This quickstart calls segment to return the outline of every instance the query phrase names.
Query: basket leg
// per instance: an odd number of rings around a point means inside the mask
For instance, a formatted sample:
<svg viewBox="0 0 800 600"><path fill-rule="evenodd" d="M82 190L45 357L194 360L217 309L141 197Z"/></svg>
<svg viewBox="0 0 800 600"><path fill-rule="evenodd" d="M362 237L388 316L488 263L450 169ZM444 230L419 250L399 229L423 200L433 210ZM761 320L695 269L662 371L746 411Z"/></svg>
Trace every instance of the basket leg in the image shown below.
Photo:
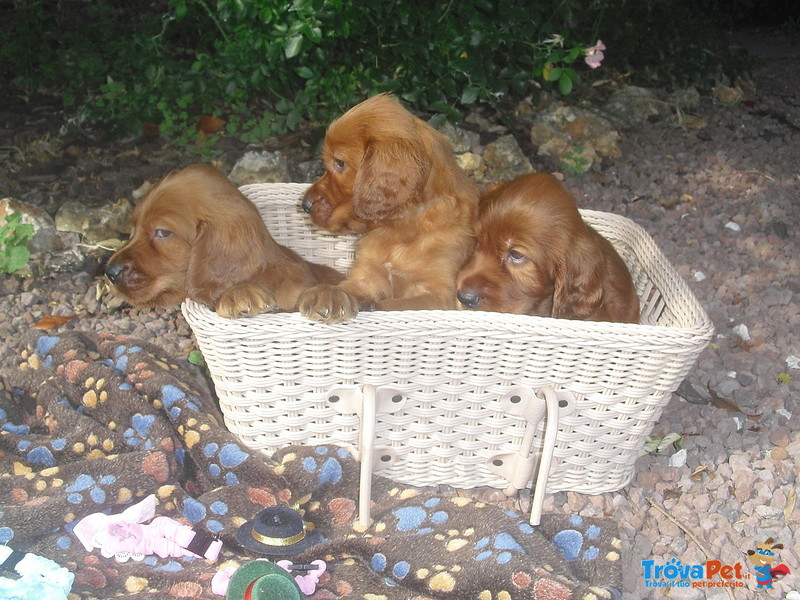
<svg viewBox="0 0 800 600"><path fill-rule="evenodd" d="M359 524L365 527L371 525L371 501L372 471L374 463L376 419L376 397L375 388L367 383L363 388L359 446L359 453L361 461L360 468L359 499Z"/></svg>
<svg viewBox="0 0 800 600"><path fill-rule="evenodd" d="M558 431L559 405L558 397L553 389L548 387L539 389L545 395L546 414L547 418L544 441L532 500L530 524L535 526L540 523L543 503Z"/></svg>

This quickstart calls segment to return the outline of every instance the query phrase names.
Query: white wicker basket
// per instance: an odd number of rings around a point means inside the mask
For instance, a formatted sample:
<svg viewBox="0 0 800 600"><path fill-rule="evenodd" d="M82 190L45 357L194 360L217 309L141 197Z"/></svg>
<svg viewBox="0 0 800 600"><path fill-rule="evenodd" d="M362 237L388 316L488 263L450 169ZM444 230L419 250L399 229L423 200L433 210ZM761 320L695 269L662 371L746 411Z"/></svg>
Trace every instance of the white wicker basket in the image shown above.
<svg viewBox="0 0 800 600"><path fill-rule="evenodd" d="M689 289L643 229L624 217L583 210L584 219L612 242L630 268L641 302L641 324L611 324L470 311L402 311L361 313L351 321L333 325L310 321L296 313L264 314L256 317L230 320L195 302L186 301L182 309L210 369L227 427L249 446L270 453L289 444L333 443L352 447L362 459L362 521L368 521L369 479L373 469L401 483L418 486L445 484L462 488L489 486L512 492L530 484L536 476L532 522L537 522L544 493L568 490L590 494L619 490L631 480L637 455L667 402L712 336L711 322ZM274 238L311 260L346 271L352 261L354 236L329 236L314 228L298 205L307 184L257 184L241 188L257 204Z"/></svg>

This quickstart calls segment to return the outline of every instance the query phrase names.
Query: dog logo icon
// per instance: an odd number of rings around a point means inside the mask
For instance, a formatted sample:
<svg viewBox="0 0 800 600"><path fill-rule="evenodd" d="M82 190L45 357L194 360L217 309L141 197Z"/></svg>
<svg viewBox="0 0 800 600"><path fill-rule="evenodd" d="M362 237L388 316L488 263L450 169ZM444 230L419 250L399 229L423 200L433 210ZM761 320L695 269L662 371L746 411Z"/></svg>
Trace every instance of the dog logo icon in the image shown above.
<svg viewBox="0 0 800 600"><path fill-rule="evenodd" d="M784 564L780 564L776 566L771 566L775 559L775 550L779 549L783 549L783 545L774 543L774 539L770 537L763 542L756 544L756 549L747 551L748 560L753 563L756 573L757 589L772 589L772 583L790 573L789 568Z"/></svg>

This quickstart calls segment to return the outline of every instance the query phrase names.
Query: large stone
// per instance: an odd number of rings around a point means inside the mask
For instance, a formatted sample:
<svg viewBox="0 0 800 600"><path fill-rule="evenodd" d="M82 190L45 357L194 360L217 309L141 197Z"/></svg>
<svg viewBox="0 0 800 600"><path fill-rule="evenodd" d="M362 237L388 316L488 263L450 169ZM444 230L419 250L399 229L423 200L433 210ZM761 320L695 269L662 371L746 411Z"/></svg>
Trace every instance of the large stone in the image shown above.
<svg viewBox="0 0 800 600"><path fill-rule="evenodd" d="M604 113L623 128L631 128L652 117L659 116L667 110L666 103L658 98L652 90L635 86L627 86L614 92L603 109Z"/></svg>
<svg viewBox="0 0 800 600"><path fill-rule="evenodd" d="M80 233L88 243L94 243L130 234L130 219L133 208L129 200L123 198L114 203L96 207L86 205L78 201L66 201L55 215L55 227L60 231Z"/></svg>
<svg viewBox="0 0 800 600"><path fill-rule="evenodd" d="M534 169L529 160L525 155L515 138L511 135L506 135L499 138L485 147L483 156L488 169L499 175L501 179L508 179L532 172Z"/></svg>
<svg viewBox="0 0 800 600"><path fill-rule="evenodd" d="M229 179L238 186L259 183L283 183L292 181L288 162L284 155L278 151L273 152L267 151L248 151L235 164L229 175Z"/></svg>

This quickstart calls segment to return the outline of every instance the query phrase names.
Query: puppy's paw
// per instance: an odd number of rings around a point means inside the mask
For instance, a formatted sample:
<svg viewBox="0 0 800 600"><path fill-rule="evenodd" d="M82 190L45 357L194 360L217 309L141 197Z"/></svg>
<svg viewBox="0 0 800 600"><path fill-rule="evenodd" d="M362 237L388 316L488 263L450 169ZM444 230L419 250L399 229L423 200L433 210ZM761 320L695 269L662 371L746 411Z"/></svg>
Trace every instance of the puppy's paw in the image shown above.
<svg viewBox="0 0 800 600"><path fill-rule="evenodd" d="M359 310L357 299L337 286L322 284L305 290L300 296L298 302L298 309L301 314L309 319L322 321L328 323L335 323L345 321L356 316Z"/></svg>
<svg viewBox="0 0 800 600"><path fill-rule="evenodd" d="M270 291L262 287L251 284L240 284L225 291L218 300L215 309L221 317L228 318L248 317L257 315L264 312L270 312L276 310L276 299Z"/></svg>

